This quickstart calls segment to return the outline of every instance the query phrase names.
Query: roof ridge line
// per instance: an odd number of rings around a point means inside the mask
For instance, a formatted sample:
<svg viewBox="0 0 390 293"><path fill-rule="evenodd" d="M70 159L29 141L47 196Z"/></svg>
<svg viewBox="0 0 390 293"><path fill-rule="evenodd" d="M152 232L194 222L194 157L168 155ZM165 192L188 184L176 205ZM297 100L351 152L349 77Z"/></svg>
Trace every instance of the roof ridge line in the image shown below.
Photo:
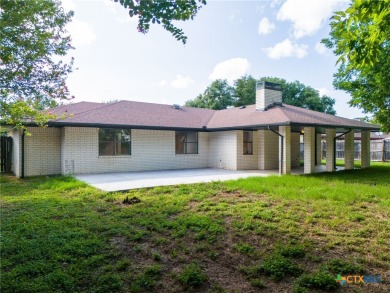
<svg viewBox="0 0 390 293"><path fill-rule="evenodd" d="M80 114L84 114L90 112L92 112L99 109L110 106L123 102L125 101L123 100L121 100L116 102L110 103L97 103L102 105L102 106L97 108L88 110L75 114L74 113L72 117L75 117L76 116ZM64 120L61 118L57 119L54 121L60 120ZM84 101L80 102L78 103L83 103ZM71 117L67 117L70 118L71 118Z"/></svg>

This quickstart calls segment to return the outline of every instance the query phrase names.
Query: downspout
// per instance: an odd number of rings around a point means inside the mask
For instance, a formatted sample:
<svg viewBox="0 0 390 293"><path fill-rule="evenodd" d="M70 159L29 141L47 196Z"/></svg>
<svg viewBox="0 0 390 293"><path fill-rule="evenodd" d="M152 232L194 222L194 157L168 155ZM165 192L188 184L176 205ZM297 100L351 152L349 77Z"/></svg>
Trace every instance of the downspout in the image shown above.
<svg viewBox="0 0 390 293"><path fill-rule="evenodd" d="M334 167L336 171L336 140L342 136L343 136L348 133L351 132L351 129L346 132L339 135L334 138L334 146L333 144L334 150ZM344 149L345 147L345 141L344 143ZM345 153L344 156L345 158Z"/></svg>
<svg viewBox="0 0 390 293"><path fill-rule="evenodd" d="M283 174L283 168L284 152L284 136L272 129L268 125L268 130L269 130L278 135L281 139L281 152L280 156L281 158L279 164L279 174Z"/></svg>
<svg viewBox="0 0 390 293"><path fill-rule="evenodd" d="M22 147L21 152L21 178L22 178L26 177L24 176L25 170L25 162L24 164L25 158L25 129L23 129L22 136L22 140L21 145L22 143L21 149Z"/></svg>

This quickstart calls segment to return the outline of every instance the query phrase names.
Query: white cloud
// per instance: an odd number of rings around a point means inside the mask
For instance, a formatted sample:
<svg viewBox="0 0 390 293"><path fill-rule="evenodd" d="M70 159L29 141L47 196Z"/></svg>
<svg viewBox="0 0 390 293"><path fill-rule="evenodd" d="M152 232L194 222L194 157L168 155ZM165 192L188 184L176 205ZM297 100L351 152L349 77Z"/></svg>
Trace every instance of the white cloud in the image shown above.
<svg viewBox="0 0 390 293"><path fill-rule="evenodd" d="M325 45L319 42L317 42L315 46L315 49L319 54L324 55L328 52L328 50Z"/></svg>
<svg viewBox="0 0 390 293"><path fill-rule="evenodd" d="M268 57L272 59L279 59L287 57L292 57L303 58L307 55L308 51L308 45L300 44L296 43L292 43L289 39L285 39L285 40L281 42L276 44L275 46L266 48L264 50L267 54Z"/></svg>
<svg viewBox="0 0 390 293"><path fill-rule="evenodd" d="M258 29L258 33L261 34L265 35L270 33L275 29L275 25L271 22L269 21L267 17L265 17L259 22Z"/></svg>
<svg viewBox="0 0 390 293"><path fill-rule="evenodd" d="M281 7L277 14L277 19L281 21L291 21L292 23L294 37L298 39L305 36L309 36L315 33L324 25L326 20L330 18L332 13L335 9L340 8L340 4L344 4L348 1L346 0L286 0Z"/></svg>
<svg viewBox="0 0 390 293"><path fill-rule="evenodd" d="M167 82L166 80L162 80L157 84L160 86L164 86L168 83Z"/></svg>
<svg viewBox="0 0 390 293"><path fill-rule="evenodd" d="M219 63L215 66L213 72L209 75L209 79L213 80L220 79L225 79L230 83L231 83L236 79L248 73L250 66L250 65L247 59L243 58L233 58Z"/></svg>
<svg viewBox="0 0 390 293"><path fill-rule="evenodd" d="M317 88L316 90L318 91L320 96L326 95L330 92L325 88Z"/></svg>
<svg viewBox="0 0 390 293"><path fill-rule="evenodd" d="M76 46L74 47L89 45L96 41L96 35L94 30L94 26L86 22L75 19L73 19L73 21L68 24L67 29L71 36L72 41L71 42L72 46Z"/></svg>
<svg viewBox="0 0 390 293"><path fill-rule="evenodd" d="M180 74L178 75L177 75L175 79L170 82L170 85L175 88L180 89L188 88L194 81L190 77L186 76L188 77L181 76Z"/></svg>

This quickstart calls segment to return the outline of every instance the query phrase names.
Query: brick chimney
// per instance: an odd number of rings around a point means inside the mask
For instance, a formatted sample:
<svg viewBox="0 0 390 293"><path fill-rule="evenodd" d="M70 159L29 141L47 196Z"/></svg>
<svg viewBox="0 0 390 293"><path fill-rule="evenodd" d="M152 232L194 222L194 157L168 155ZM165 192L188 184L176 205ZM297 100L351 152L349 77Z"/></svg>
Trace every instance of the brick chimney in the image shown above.
<svg viewBox="0 0 390 293"><path fill-rule="evenodd" d="M281 84L278 84L264 81L262 82L258 82L256 85L256 111L265 111L270 108L277 105L281 105L282 103L282 89Z"/></svg>

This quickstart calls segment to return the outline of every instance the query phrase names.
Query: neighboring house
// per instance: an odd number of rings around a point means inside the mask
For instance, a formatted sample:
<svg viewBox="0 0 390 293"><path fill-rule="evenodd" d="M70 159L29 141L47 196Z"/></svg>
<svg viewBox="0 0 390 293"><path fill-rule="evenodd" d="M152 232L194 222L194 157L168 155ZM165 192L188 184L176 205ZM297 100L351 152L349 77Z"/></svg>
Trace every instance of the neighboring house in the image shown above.
<svg viewBox="0 0 390 293"><path fill-rule="evenodd" d="M254 169L279 169L282 174L290 174L291 168L300 164L299 153L300 135L304 134L305 149L304 173L313 173L316 165L321 164L321 134L325 134L329 145L333 144L336 133L350 131L346 136L346 169L353 168L353 136L355 131L361 133L362 145L362 167L369 167L369 131L379 131L378 126L283 104L280 85L266 82L256 85L256 105L222 110L214 110L127 101L121 101L113 103L98 103L82 102L61 106L50 110L57 115L67 114L67 118L49 122L47 127L37 127L32 124L27 125L29 136L15 129L8 134L13 138L13 164L12 169L16 176L118 172L210 167L235 170ZM330 150L327 154L327 171L334 171L334 152Z"/></svg>

